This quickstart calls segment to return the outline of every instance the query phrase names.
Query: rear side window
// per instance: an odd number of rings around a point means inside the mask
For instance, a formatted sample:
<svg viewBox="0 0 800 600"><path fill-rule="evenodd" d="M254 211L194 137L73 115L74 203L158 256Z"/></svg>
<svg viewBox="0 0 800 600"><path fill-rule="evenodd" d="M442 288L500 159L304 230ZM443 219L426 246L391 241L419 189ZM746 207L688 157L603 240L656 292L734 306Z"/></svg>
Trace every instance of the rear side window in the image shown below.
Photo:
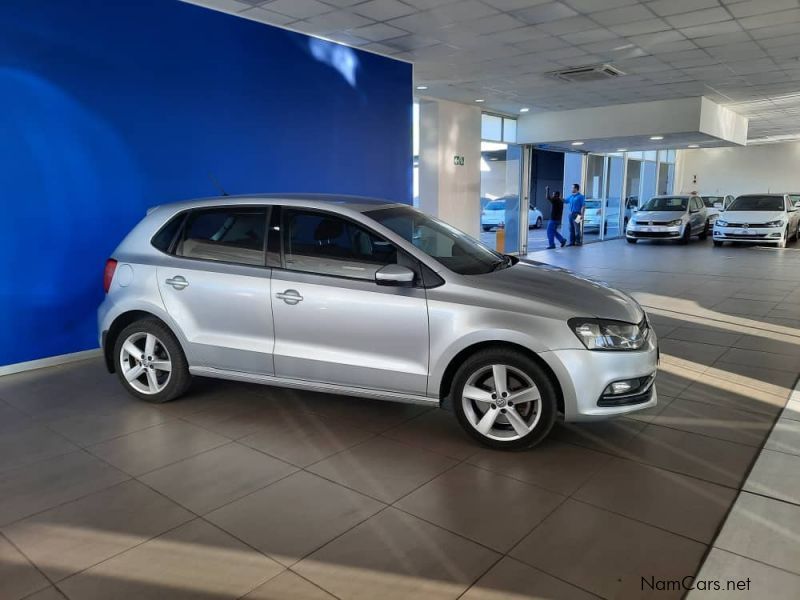
<svg viewBox="0 0 800 600"><path fill-rule="evenodd" d="M266 208L252 207L227 207L223 208L193 211L189 216L185 225L183 235L176 248L176 255L188 258L261 266L265 265L264 252L264 243L266 224Z"/></svg>
<svg viewBox="0 0 800 600"><path fill-rule="evenodd" d="M154 247L163 252L168 253L170 252L170 248L187 214L183 213L174 217L165 225L161 229L153 238L151 242Z"/></svg>

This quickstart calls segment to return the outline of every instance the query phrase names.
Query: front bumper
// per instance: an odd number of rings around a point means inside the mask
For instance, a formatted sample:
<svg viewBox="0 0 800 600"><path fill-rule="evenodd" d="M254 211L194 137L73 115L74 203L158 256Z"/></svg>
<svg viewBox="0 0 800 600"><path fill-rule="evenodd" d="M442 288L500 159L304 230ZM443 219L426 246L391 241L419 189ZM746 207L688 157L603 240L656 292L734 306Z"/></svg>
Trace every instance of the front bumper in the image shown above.
<svg viewBox="0 0 800 600"><path fill-rule="evenodd" d="M744 228L742 227L723 227L715 224L713 230L713 240L718 241L732 241L758 243L780 243L784 234L785 226L775 227L764 227L760 226Z"/></svg>
<svg viewBox="0 0 800 600"><path fill-rule="evenodd" d="M682 226L649 225L629 224L626 230L626 237L634 239L680 239L683 234L683 230Z"/></svg>
<svg viewBox="0 0 800 600"><path fill-rule="evenodd" d="M650 408L657 404L657 395L654 382L640 394L616 405L604 406L601 401L604 391L611 383L622 380L652 376L656 373L658 361L658 345L656 336L651 328L646 346L640 351L592 351L584 349L559 350L542 353L543 357L554 371L561 385L564 398L564 417L566 422L590 421L608 418Z"/></svg>

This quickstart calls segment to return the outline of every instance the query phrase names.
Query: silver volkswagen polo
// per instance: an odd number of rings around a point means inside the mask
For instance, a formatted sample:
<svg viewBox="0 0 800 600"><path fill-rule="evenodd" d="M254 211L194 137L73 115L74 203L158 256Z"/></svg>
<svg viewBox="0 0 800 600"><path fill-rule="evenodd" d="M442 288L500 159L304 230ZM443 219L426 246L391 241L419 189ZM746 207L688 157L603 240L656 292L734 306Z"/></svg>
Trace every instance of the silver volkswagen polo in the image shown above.
<svg viewBox="0 0 800 600"><path fill-rule="evenodd" d="M104 285L107 294L98 314L100 338L108 368L135 397L152 402L170 401L187 391L193 375L450 408L468 433L489 446L512 449L535 445L547 435L560 412L566 421L599 420L656 405L657 339L641 306L629 296L603 284L547 265L497 253L469 236L406 205L355 198L269 195L205 199L155 207L127 236L106 263Z"/></svg>

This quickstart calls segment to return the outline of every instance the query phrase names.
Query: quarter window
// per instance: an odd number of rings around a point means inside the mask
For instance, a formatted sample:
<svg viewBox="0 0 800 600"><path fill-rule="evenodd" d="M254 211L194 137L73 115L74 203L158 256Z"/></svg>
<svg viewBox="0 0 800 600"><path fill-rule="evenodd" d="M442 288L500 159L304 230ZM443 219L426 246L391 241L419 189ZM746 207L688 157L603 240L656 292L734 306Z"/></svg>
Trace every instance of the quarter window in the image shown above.
<svg viewBox="0 0 800 600"><path fill-rule="evenodd" d="M387 264L396 264L398 260L398 252L394 245L372 232L356 224L329 213L284 209L284 246L285 268L293 270L335 276L370 280L374 280L375 272Z"/></svg>
<svg viewBox="0 0 800 600"><path fill-rule="evenodd" d="M190 214L184 229L184 233L175 253L182 257L259 266L264 266L264 242L266 223L266 208L228 207L219 209L199 210Z"/></svg>

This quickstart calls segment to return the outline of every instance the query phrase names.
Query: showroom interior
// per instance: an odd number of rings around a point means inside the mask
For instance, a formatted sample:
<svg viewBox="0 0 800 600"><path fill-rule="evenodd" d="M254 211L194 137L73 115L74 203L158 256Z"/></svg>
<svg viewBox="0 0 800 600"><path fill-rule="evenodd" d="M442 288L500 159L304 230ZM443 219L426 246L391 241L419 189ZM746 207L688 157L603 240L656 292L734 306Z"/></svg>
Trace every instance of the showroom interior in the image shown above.
<svg viewBox="0 0 800 600"><path fill-rule="evenodd" d="M800 585L800 0L36 0L6 0L0 7L0 193L6 224L0 245L0 599L337 599L799 598ZM329 206L352 227L374 221L369 249L399 247L388 272L340 284L353 305L339 315L335 304L274 287L308 264L290 260L294 218L325 212ZM263 282L230 290L211 279L163 279L164 264L192 263L200 274L215 270L186 250L195 213L233 206L259 212L258 267L233 264L233 276ZM495 379L472 426L479 432L491 410L512 435L526 382L540 388L539 413L553 420L530 447L483 443L469 426L470 366L505 353L516 372L515 413ZM169 300L202 292L218 294L197 312L214 322L181 321L210 334L194 344L233 361L223 327L237 325L247 354L269 362L262 375L195 366L188 333L171 330ZM319 322L325 345L300 347L312 384L280 375L279 330L312 330ZM572 345L533 346L551 330L526 331L511 313L550 319L568 307L586 306L580 326L562 323ZM436 350L490 310L504 340L475 336L465 349ZM619 353L588 345L580 332L597 321L596 345L635 327L643 345ZM174 343L130 349L122 334L148 318ZM121 303L125 277L156 292L110 327L105 323ZM393 351L399 358L368 387L336 383ZM342 230L326 219L306 233L309 252L328 250ZM589 411L576 411L566 383L603 380ZM617 362L648 349L654 371L616 375ZM486 272L457 272L465 248L498 261ZM601 404L630 381L642 383L641 405ZM168 401L146 401L147 385L175 385L184 370L187 384ZM444 258L422 240L421 222L455 243ZM381 210L420 216L406 235L378 217ZM250 322L240 308L265 289L263 320ZM391 386L411 374L423 383L416 397ZM550 354L604 356L554 367ZM660 197L682 212L659 217L653 199ZM166 355L173 378L148 375ZM779 206L765 210L736 208L740 199ZM145 391L137 395L123 384L140 374ZM408 345L416 332L424 332L423 355ZM294 317L297 302L320 322ZM550 247L548 228L565 236Z"/></svg>

